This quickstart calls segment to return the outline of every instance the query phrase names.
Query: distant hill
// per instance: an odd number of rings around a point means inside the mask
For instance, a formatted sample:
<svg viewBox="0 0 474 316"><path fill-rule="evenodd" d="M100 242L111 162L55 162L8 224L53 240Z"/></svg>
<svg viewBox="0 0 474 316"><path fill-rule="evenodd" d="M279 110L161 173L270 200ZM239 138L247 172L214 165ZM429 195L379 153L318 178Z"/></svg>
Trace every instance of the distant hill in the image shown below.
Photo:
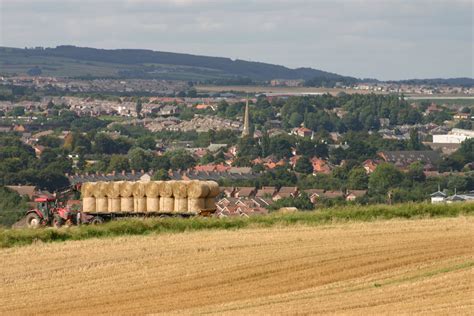
<svg viewBox="0 0 474 316"><path fill-rule="evenodd" d="M27 49L0 47L0 74L36 75L91 79L96 78L134 78L197 81L225 85L241 85L257 83L274 79L304 79L307 86L323 86L330 87L339 82L346 84L351 84L359 82L382 82L375 79L361 79L310 68L300 68L292 69L285 66L220 57L215 57L137 49L118 49L110 50L63 45L55 48L33 48ZM436 85L452 85L470 87L474 87L474 78L452 78L450 79L417 79L387 82L394 83Z"/></svg>
<svg viewBox="0 0 474 316"><path fill-rule="evenodd" d="M356 80L355 78L340 75L310 68L303 68L291 69L284 66L219 57L214 57L136 49L120 49L112 50L67 46L59 46L55 48L22 49L14 48L0 48L0 55L1 71L8 73L24 73L72 77L109 77L171 79L184 80L213 80L236 81L248 79L256 81L267 81L273 79L301 79L308 80L321 79L337 81Z"/></svg>

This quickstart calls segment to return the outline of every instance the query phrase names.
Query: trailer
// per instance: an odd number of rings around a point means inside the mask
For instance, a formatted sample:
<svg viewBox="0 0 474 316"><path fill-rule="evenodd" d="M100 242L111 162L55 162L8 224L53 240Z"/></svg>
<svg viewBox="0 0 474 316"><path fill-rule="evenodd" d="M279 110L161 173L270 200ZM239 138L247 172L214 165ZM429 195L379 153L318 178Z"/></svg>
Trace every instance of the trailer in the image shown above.
<svg viewBox="0 0 474 316"><path fill-rule="evenodd" d="M105 222L116 220L131 219L161 218L179 217L180 218L205 217L210 217L214 214L216 210L202 210L199 212L191 212L185 213L169 212L163 211L165 212L117 212L103 213L89 212L79 212L76 223L80 224L93 224L91 225L101 224Z"/></svg>
<svg viewBox="0 0 474 316"><path fill-rule="evenodd" d="M36 207L26 213L25 218L17 223L16 227L25 227L35 228L45 226L60 227L64 225L99 224L110 221L131 218L156 218L175 217L188 218L197 216L204 217L211 217L216 211L215 199L219 192L219 185L213 181L194 181L166 181L130 182L126 181L112 182L87 182L75 187L69 187L57 193L53 196L46 196L35 199ZM80 207L75 211L68 202L72 202L71 197L81 191Z"/></svg>

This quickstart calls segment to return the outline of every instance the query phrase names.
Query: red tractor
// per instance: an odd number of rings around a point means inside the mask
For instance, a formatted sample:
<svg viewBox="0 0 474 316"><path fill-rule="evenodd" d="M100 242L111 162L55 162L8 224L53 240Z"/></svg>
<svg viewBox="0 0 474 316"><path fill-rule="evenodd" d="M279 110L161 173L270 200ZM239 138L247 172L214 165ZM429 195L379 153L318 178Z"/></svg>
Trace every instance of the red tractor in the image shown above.
<svg viewBox="0 0 474 316"><path fill-rule="evenodd" d="M72 225L77 224L77 216L78 212L69 209L61 206L59 202L56 198L46 197L39 197L34 200L36 203L36 208L28 211L25 218L27 227L32 228L37 228L43 226L49 226L60 227L65 224Z"/></svg>

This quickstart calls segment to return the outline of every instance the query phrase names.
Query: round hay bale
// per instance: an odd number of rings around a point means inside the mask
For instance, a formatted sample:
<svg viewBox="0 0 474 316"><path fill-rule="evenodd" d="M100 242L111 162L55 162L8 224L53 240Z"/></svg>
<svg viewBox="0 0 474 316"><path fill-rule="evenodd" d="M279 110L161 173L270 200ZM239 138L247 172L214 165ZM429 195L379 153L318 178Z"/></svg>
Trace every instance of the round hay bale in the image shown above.
<svg viewBox="0 0 474 316"><path fill-rule="evenodd" d="M147 201L146 197L134 197L134 212L137 213L143 213L147 211L146 201Z"/></svg>
<svg viewBox="0 0 474 316"><path fill-rule="evenodd" d="M161 186L159 184L159 192L161 197L172 197L173 195L173 183L176 181L164 181Z"/></svg>
<svg viewBox="0 0 474 316"><path fill-rule="evenodd" d="M107 213L108 211L108 198L106 197L96 197L96 212L99 213Z"/></svg>
<svg viewBox="0 0 474 316"><path fill-rule="evenodd" d="M102 198L106 197L107 191L110 183L101 181L99 182L97 182L94 187L93 193L92 193L95 198Z"/></svg>
<svg viewBox="0 0 474 316"><path fill-rule="evenodd" d="M119 186L120 188L120 196L123 197L131 197L133 193L133 186L131 182L123 181L125 182L121 182Z"/></svg>
<svg viewBox="0 0 474 316"><path fill-rule="evenodd" d="M117 213L121 212L121 198L119 197L115 197L113 198L109 197L108 200L108 212L111 213Z"/></svg>
<svg viewBox="0 0 474 316"><path fill-rule="evenodd" d="M161 197L160 200L160 206L159 208L160 212L173 212L174 210L174 198L170 197Z"/></svg>
<svg viewBox="0 0 474 316"><path fill-rule="evenodd" d="M82 208L83 212L85 212L94 213L96 210L96 202L94 197L83 197L83 201Z"/></svg>
<svg viewBox="0 0 474 316"><path fill-rule="evenodd" d="M83 182L81 189L81 193L83 198L93 197L93 193L95 185L95 182L85 182L84 184Z"/></svg>
<svg viewBox="0 0 474 316"><path fill-rule="evenodd" d="M146 186L144 182L136 182L132 184L133 190L133 196L136 198L142 198L145 196L145 192Z"/></svg>
<svg viewBox="0 0 474 316"><path fill-rule="evenodd" d="M132 197L121 197L121 204L120 211L124 213L134 212L134 198Z"/></svg>
<svg viewBox="0 0 474 316"><path fill-rule="evenodd" d="M205 198L188 198L188 212L199 213L201 210L205 209Z"/></svg>
<svg viewBox="0 0 474 316"><path fill-rule="evenodd" d="M146 183L145 188L145 194L148 198L149 197L155 198L159 196L159 188L160 190L159 182L155 181L151 181L151 182Z"/></svg>
<svg viewBox="0 0 474 316"><path fill-rule="evenodd" d="M174 181L176 182L172 183L173 195L175 198L186 198L188 193L188 187L189 181Z"/></svg>
<svg viewBox="0 0 474 316"><path fill-rule="evenodd" d="M209 195L209 186L206 182L194 180L195 181L190 181L188 185L188 197L196 199L197 198L203 198Z"/></svg>
<svg viewBox="0 0 474 316"><path fill-rule="evenodd" d="M216 210L216 199L213 197L207 197L209 198L205 198L205 209L208 210Z"/></svg>
<svg viewBox="0 0 474 316"><path fill-rule="evenodd" d="M174 212L179 213L187 213L188 211L188 199L186 198L179 198L175 197L174 200Z"/></svg>
<svg viewBox="0 0 474 316"><path fill-rule="evenodd" d="M220 192L219 188L219 184L217 182L213 181L206 181L206 182L209 187L209 194L206 196L209 198L213 198L218 196Z"/></svg>
<svg viewBox="0 0 474 316"><path fill-rule="evenodd" d="M107 187L107 193L106 191L107 197L116 199L120 197L120 190L122 182L120 181L116 182L110 182Z"/></svg>
<svg viewBox="0 0 474 316"><path fill-rule="evenodd" d="M146 197L146 204L147 212L159 212L160 210L160 198L158 197Z"/></svg>

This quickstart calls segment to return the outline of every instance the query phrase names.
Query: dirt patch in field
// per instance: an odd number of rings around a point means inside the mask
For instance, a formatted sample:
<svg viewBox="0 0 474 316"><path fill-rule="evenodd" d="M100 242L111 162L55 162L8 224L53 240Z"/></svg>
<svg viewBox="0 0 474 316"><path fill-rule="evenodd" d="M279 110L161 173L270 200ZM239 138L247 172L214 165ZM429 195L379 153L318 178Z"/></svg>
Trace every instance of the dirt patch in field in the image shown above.
<svg viewBox="0 0 474 316"><path fill-rule="evenodd" d="M43 244L1 250L0 291L0 314L135 314L156 313L201 314L326 314L330 313L373 314L467 314L473 309L473 263L474 219L469 217L430 220L398 220L367 223L351 223L321 226L312 228L301 226L287 228L249 229L234 231L212 231L165 235L128 237L100 240L73 241L55 244Z"/></svg>

